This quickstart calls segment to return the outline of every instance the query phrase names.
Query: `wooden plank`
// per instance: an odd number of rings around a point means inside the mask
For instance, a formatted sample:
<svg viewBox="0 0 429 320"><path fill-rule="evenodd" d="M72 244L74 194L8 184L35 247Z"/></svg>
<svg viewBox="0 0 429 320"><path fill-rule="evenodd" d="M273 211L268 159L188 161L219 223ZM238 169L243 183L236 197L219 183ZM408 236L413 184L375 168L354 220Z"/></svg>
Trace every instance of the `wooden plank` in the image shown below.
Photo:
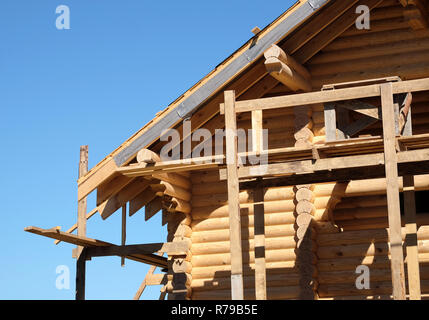
<svg viewBox="0 0 429 320"><path fill-rule="evenodd" d="M402 247L401 220L399 194L398 173L398 168L396 151L395 136L394 106L393 99L393 89L391 83L380 84L382 107L383 130L386 182L386 187L388 207L389 235L389 240L391 251L391 265L393 292L393 296L395 300L405 300L405 288L404 261Z"/></svg>
<svg viewBox="0 0 429 320"><path fill-rule="evenodd" d="M414 182L414 176L410 175L411 176L403 176L404 212L406 233L405 243L406 249L407 271L408 277L408 284L410 300L421 300L420 275L418 248L417 226L416 217L415 189Z"/></svg>
<svg viewBox="0 0 429 320"><path fill-rule="evenodd" d="M326 141L328 142L337 140L337 136L336 129L337 129L336 124L336 111L335 104L329 103L324 105L324 117L325 121Z"/></svg>
<svg viewBox="0 0 429 320"><path fill-rule="evenodd" d="M147 221L162 209L162 200L160 197L156 197L150 202L146 205L145 210L145 220Z"/></svg>
<svg viewBox="0 0 429 320"><path fill-rule="evenodd" d="M99 207L95 208L90 212L86 215L86 219L88 220L89 219L93 216L98 212L98 208ZM77 223L76 223L65 232L70 233L71 233L75 231L77 228ZM54 242L56 245L60 243L62 241L58 240L54 240L56 241Z"/></svg>
<svg viewBox="0 0 429 320"><path fill-rule="evenodd" d="M226 152L227 166L228 188L228 197L230 232L231 271L231 296L233 300L244 300L243 277L242 247L241 242L241 224L239 198L239 185L237 168L238 164L237 149L238 151L237 138L236 113L235 110L235 91L225 91L225 117L226 139Z"/></svg>
<svg viewBox="0 0 429 320"><path fill-rule="evenodd" d="M381 108L365 103L361 101L355 100L351 100L353 101L341 102L337 102L335 105L338 107L343 108L357 112L362 114L376 119L381 120Z"/></svg>
<svg viewBox="0 0 429 320"><path fill-rule="evenodd" d="M24 228L24 231L32 233L54 239L57 239L69 243L81 246L90 247L110 247L115 245L108 242L103 241L86 237L80 237L76 235L62 232L56 228L50 229L44 229L32 226ZM126 258L132 260L149 264L154 265L165 268L167 267L167 263L166 259L150 254L136 254L132 255L126 256Z"/></svg>
<svg viewBox="0 0 429 320"><path fill-rule="evenodd" d="M75 296L76 300L85 300L85 282L86 262L85 253L81 256L82 252L84 248L82 246L78 246L76 250L76 256L77 260L76 269L76 287L75 285L76 294ZM77 233L79 237L86 237L86 221L87 199L83 198L78 201ZM79 174L79 178L83 177L88 171L88 146L81 146L80 149Z"/></svg>
<svg viewBox="0 0 429 320"><path fill-rule="evenodd" d="M98 206L112 196L116 194L126 186L134 180L130 177L122 176L123 175L118 175L109 181L100 185L97 189L97 200L96 202L97 206Z"/></svg>
<svg viewBox="0 0 429 320"><path fill-rule="evenodd" d="M254 195L254 228L255 272L255 294L257 300L267 300L267 287L266 272L265 253L265 249L264 206L264 189L260 187L255 190Z"/></svg>
<svg viewBox="0 0 429 320"><path fill-rule="evenodd" d="M257 111L252 111L252 119L251 117L252 125L252 150L257 153L260 153L263 149L263 138L262 134L263 126L263 115L262 110L255 110Z"/></svg>
<svg viewBox="0 0 429 320"><path fill-rule="evenodd" d="M236 113L249 112L255 110L266 110L280 108L294 107L298 105L304 105L315 104L372 97L380 96L380 85L378 84L365 86L323 91L297 94L293 94L285 96L273 97L240 101L236 101ZM428 78L413 80L392 83L392 88L393 94L412 92L426 91L429 90L429 78ZM224 109L224 105L222 103L220 107L222 113Z"/></svg>
<svg viewBox="0 0 429 320"><path fill-rule="evenodd" d="M133 296L133 300L138 300L142 297L141 296L147 285L146 278L147 280L148 276L152 275L156 268L156 266L151 266L144 279L138 289L134 297Z"/></svg>
<svg viewBox="0 0 429 320"><path fill-rule="evenodd" d="M152 201L156 197L156 193L149 188L148 188L135 197L135 198L130 201L129 208L129 216L132 216L142 208ZM146 217L146 221L151 218L150 217Z"/></svg>
<svg viewBox="0 0 429 320"><path fill-rule="evenodd" d="M373 154L366 154L328 158L323 158L316 161L311 160L293 161L278 163L271 163L261 169L260 166L253 166L239 167L238 174L239 179L248 179L258 177L266 177L283 175L310 174L320 172L328 172L333 170L383 166L385 161L383 153L377 153ZM427 161L429 160L429 148L424 148L426 149L399 152L397 155L397 162L403 164ZM225 169L220 169L220 179L225 181L229 177Z"/></svg>
<svg viewBox="0 0 429 320"><path fill-rule="evenodd" d="M126 224L127 208L126 203L122 208L122 219L121 238L121 245L124 246L125 246L126 242ZM125 264L125 256L122 256L121 259L121 266L123 267Z"/></svg>
<svg viewBox="0 0 429 320"><path fill-rule="evenodd" d="M138 178L128 185L117 194L111 197L98 207L100 214L103 219L107 219L109 217L118 210L126 203L134 198L148 187L154 181Z"/></svg>
<svg viewBox="0 0 429 320"><path fill-rule="evenodd" d="M90 257L122 256L128 256L138 254L148 254L164 252L169 254L170 256L179 255L185 255L189 251L189 247L186 241L178 241L176 242L160 243L144 244L117 246L115 245L107 246L87 247L87 256Z"/></svg>
<svg viewBox="0 0 429 320"><path fill-rule="evenodd" d="M365 129L376 122L378 120L371 117L365 116L363 116L346 127L344 128L344 132L347 136L351 137L355 135L361 131Z"/></svg>

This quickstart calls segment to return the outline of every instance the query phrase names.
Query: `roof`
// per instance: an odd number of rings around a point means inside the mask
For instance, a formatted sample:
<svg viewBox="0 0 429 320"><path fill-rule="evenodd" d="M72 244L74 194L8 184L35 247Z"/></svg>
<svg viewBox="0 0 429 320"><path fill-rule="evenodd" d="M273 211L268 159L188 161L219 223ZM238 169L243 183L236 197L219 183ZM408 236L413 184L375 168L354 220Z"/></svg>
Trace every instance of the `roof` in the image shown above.
<svg viewBox="0 0 429 320"><path fill-rule="evenodd" d="M157 140L164 129L173 127L193 113L206 101L221 90L230 81L262 56L264 51L281 40L298 26L309 18L313 13L330 1L328 0L309 0L305 1L299 1L274 21L247 42L206 76L161 112L152 120L127 140L120 146L94 167L84 176L78 180L79 192L78 198L81 199L90 193L100 184L114 175L116 168L126 164L143 148L148 148L153 142Z"/></svg>

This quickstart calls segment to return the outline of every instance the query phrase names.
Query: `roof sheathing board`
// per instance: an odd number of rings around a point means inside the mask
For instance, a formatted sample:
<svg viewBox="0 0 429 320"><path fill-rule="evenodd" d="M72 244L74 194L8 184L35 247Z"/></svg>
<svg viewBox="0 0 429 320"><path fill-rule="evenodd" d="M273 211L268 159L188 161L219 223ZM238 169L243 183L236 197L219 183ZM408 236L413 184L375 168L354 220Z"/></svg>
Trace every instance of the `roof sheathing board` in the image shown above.
<svg viewBox="0 0 429 320"><path fill-rule="evenodd" d="M172 127L197 110L199 106L225 85L227 81L231 79L237 74L259 58L268 47L280 41L284 36L310 16L318 9L329 1L327 0L309 0L304 3L282 21L265 36L257 41L256 44L250 47L219 72L206 82L191 95L187 97L171 112L167 113L142 135L138 137L113 157L117 166L122 166L141 149L149 145L154 141L158 139L164 129Z"/></svg>

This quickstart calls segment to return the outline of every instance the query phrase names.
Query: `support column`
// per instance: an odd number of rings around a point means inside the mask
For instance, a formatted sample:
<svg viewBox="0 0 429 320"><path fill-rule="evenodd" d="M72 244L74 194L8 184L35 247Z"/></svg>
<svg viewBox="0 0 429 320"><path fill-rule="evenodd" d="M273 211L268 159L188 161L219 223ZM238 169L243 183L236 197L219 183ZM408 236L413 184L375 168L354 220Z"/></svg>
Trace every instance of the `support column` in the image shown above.
<svg viewBox="0 0 429 320"><path fill-rule="evenodd" d="M389 236L391 259L391 266L393 290L393 296L395 300L405 300L405 288L404 265L401 228L401 220L399 194L398 173L397 158L395 140L395 122L394 117L395 111L394 109L392 83L380 84L381 92L383 127L384 149L388 208Z"/></svg>
<svg viewBox="0 0 429 320"><path fill-rule="evenodd" d="M84 247L78 246L76 249L76 257L77 261L76 268L76 277L75 300L85 300L85 281L86 263L86 259ZM86 236L86 221L87 201L86 197L78 202L77 234L82 237ZM88 171L88 146L81 146L80 149L79 174L79 178L85 175Z"/></svg>
<svg viewBox="0 0 429 320"><path fill-rule="evenodd" d="M419 263L418 244L417 231L416 214L415 191L414 176L403 176L404 213L406 234L405 240L408 281L409 297L410 300L421 300L420 272ZM400 115L405 123L400 124L400 128L404 127L403 132L403 136L412 136L412 129L411 106L412 97L411 93L408 93L404 107L406 110L405 115L400 109Z"/></svg>
<svg viewBox="0 0 429 320"><path fill-rule="evenodd" d="M167 288L169 300L190 300L192 292L191 287L192 278L191 275L192 268L191 259L192 258L191 251L192 239L191 241L192 230L190 226L192 220L190 214L176 212L174 213L168 213L167 216L168 226L167 224L168 234L167 242L171 242L186 241L188 244L188 249L187 254L183 256L169 255L168 260L168 281Z"/></svg>
<svg viewBox="0 0 429 320"><path fill-rule="evenodd" d="M237 130L235 106L235 91L225 91L225 117L226 139L226 151L227 173L228 197L230 232L231 273L231 294L232 300L244 300L243 275L242 251L241 234L241 221L239 199L238 161L237 156L238 145L237 144Z"/></svg>
<svg viewBox="0 0 429 320"><path fill-rule="evenodd" d="M317 259L315 253L317 246L315 240L315 235L314 221L313 217L315 213L314 198L314 185L297 185L295 188L295 202L296 224L297 228L296 233L296 243L297 265L299 269L300 289L300 294L299 296L301 300L312 300L317 299L317 282L315 278ZM295 147L311 147L314 135L311 130L312 126L312 117L311 119L312 110L310 106L294 107L295 123L295 138L296 140Z"/></svg>

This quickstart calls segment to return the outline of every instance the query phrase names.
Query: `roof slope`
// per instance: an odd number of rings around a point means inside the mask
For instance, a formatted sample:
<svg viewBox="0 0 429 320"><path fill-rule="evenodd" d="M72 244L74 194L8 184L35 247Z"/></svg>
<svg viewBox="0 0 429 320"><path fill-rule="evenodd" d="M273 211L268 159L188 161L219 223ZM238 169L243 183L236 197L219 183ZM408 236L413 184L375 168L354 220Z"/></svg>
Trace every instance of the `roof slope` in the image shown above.
<svg viewBox="0 0 429 320"><path fill-rule="evenodd" d="M198 109L204 102L222 89L230 81L262 56L264 51L270 46L277 43L298 26L309 18L313 13L330 1L328 0L309 0L298 2L245 44L205 77L170 105L155 118L136 133L92 169L83 177L79 179L79 199L83 198L96 188L99 184L105 181L115 173L116 168L128 163L140 149L149 147L153 142L157 140L164 129L173 127Z"/></svg>

